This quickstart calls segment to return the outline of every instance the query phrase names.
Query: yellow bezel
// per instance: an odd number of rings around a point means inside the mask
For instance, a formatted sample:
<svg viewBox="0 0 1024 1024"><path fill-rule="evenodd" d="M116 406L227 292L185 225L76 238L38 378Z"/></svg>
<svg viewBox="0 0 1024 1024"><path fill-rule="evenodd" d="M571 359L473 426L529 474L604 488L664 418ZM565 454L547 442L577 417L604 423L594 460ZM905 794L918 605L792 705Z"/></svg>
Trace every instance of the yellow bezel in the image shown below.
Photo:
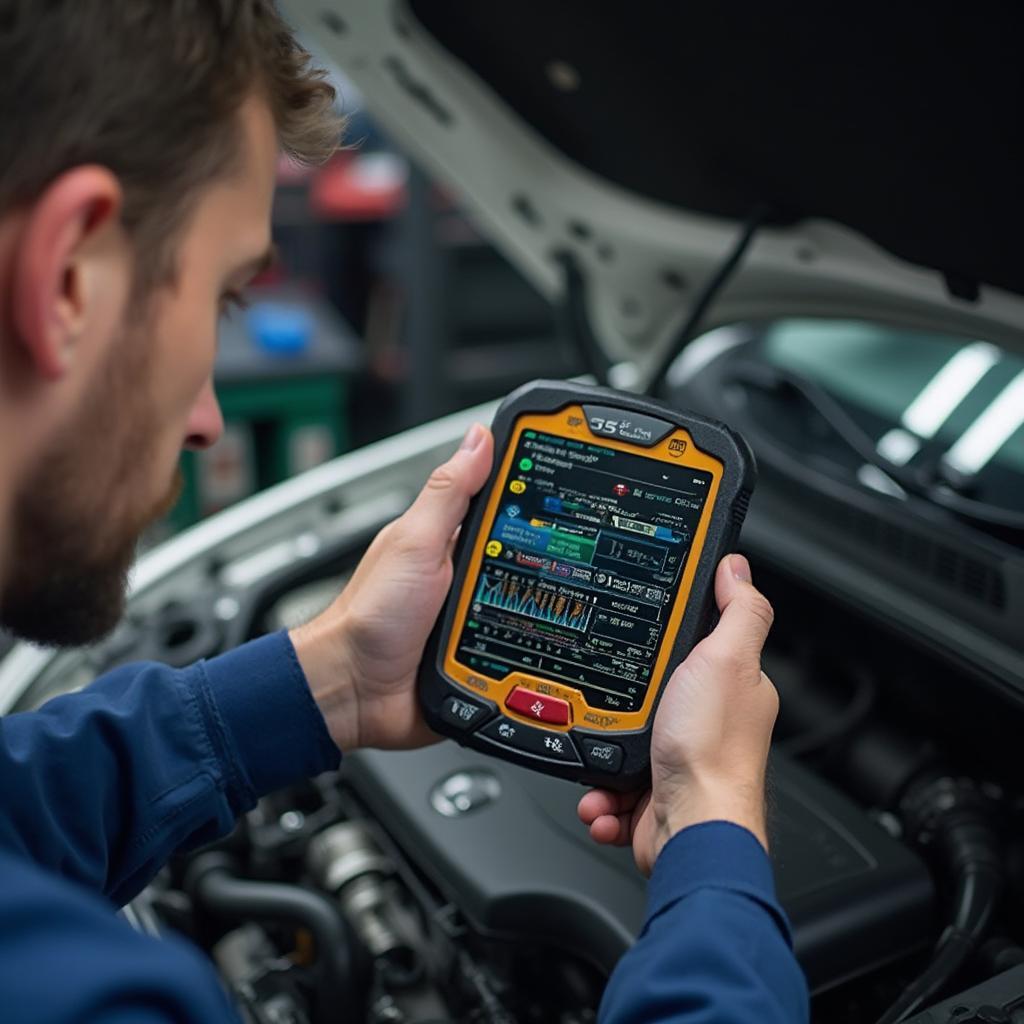
<svg viewBox="0 0 1024 1024"><path fill-rule="evenodd" d="M591 433L582 406L573 405L552 414L524 414L516 420L497 478L500 484L491 492L460 593L445 655L444 668L447 675L465 689L495 701L506 715L527 720L546 729L564 732L574 726L609 732L637 730L645 726L663 680L675 637L681 625L718 494L723 468L720 461L697 448L688 432L680 427L650 448ZM712 479L675 600L641 709L629 713L590 707L580 691L566 684L515 670L501 681L464 665L454 656L470 605L473 587L468 585L477 579L488 539L522 433L528 429L616 449L670 464L709 472ZM506 707L505 700L516 685L569 702L572 716L569 726L535 722Z"/></svg>

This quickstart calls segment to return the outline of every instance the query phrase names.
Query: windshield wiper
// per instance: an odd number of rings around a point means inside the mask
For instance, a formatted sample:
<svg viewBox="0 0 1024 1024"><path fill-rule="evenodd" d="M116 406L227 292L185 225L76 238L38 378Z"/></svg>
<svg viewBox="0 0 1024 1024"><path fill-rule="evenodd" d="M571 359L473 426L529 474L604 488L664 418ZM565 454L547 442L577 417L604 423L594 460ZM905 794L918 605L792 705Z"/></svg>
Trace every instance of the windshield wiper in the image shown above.
<svg viewBox="0 0 1024 1024"><path fill-rule="evenodd" d="M906 492L973 522L1024 532L1024 513L1004 508L966 496L962 491L971 486L972 478L946 472L946 468L941 462L915 468L895 462L879 452L875 441L830 393L815 382L803 376L781 368L761 363L745 362L735 367L731 376L738 383L772 393L797 397L815 411L839 439L866 464L879 470Z"/></svg>

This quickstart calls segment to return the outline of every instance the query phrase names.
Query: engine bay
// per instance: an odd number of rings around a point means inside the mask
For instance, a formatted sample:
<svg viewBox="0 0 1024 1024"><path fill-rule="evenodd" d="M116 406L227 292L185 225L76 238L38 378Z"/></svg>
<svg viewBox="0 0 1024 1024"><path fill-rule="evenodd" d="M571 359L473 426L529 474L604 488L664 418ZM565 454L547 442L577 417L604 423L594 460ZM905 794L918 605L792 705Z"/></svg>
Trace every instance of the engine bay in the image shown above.
<svg viewBox="0 0 1024 1024"><path fill-rule="evenodd" d="M344 758L339 772L265 798L222 843L178 858L123 912L136 927L151 933L182 932L208 952L245 1015L253 1022L581 1022L594 1020L606 980L645 919L645 885L628 850L593 845L574 812L581 789L445 743L409 753L363 751ZM783 698L769 784L770 836L778 889L812 993L815 1022L868 1022L917 989L923 1006L1024 963L1020 914L1024 853L1015 831L1022 807L1016 751L1020 706L980 660L950 658L925 635L834 586L826 561L818 578L784 558L784 522L774 514L769 468L765 502L754 501L743 546L778 615L764 661ZM155 551L140 563L126 620L108 640L90 650L55 654L20 648L0 664L0 694L8 710L26 710L127 660L154 659L181 666L312 617L339 592L373 534L407 505L427 473L484 407L442 420L347 457L254 499Z"/></svg>

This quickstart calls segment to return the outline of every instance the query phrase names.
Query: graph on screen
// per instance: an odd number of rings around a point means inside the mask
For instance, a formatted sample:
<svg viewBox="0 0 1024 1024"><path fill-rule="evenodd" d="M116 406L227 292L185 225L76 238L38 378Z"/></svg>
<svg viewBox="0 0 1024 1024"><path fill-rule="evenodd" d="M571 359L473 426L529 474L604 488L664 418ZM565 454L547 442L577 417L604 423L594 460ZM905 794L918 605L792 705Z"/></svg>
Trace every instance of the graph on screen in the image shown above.
<svg viewBox="0 0 1024 1024"><path fill-rule="evenodd" d="M510 612L583 632L588 628L592 611L591 606L582 598L540 585L537 580L511 573L501 576L486 574L481 575L475 598L477 604Z"/></svg>

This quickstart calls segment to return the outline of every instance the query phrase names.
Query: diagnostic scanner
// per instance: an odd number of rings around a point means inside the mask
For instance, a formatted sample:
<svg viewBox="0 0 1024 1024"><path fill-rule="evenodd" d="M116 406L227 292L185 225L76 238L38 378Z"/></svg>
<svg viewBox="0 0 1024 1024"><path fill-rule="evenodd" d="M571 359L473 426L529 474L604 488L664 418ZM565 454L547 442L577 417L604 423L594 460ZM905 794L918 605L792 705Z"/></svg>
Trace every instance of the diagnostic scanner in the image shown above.
<svg viewBox="0 0 1024 1024"><path fill-rule="evenodd" d="M735 546L757 475L751 450L739 436L720 423L633 395L568 382L538 381L518 389L501 404L494 418L495 460L488 482L471 504L454 552L454 581L419 667L418 693L426 720L434 730L472 748L556 776L610 788L633 789L649 781L651 728L662 690L671 673L715 622L713 583L718 561Z"/></svg>

